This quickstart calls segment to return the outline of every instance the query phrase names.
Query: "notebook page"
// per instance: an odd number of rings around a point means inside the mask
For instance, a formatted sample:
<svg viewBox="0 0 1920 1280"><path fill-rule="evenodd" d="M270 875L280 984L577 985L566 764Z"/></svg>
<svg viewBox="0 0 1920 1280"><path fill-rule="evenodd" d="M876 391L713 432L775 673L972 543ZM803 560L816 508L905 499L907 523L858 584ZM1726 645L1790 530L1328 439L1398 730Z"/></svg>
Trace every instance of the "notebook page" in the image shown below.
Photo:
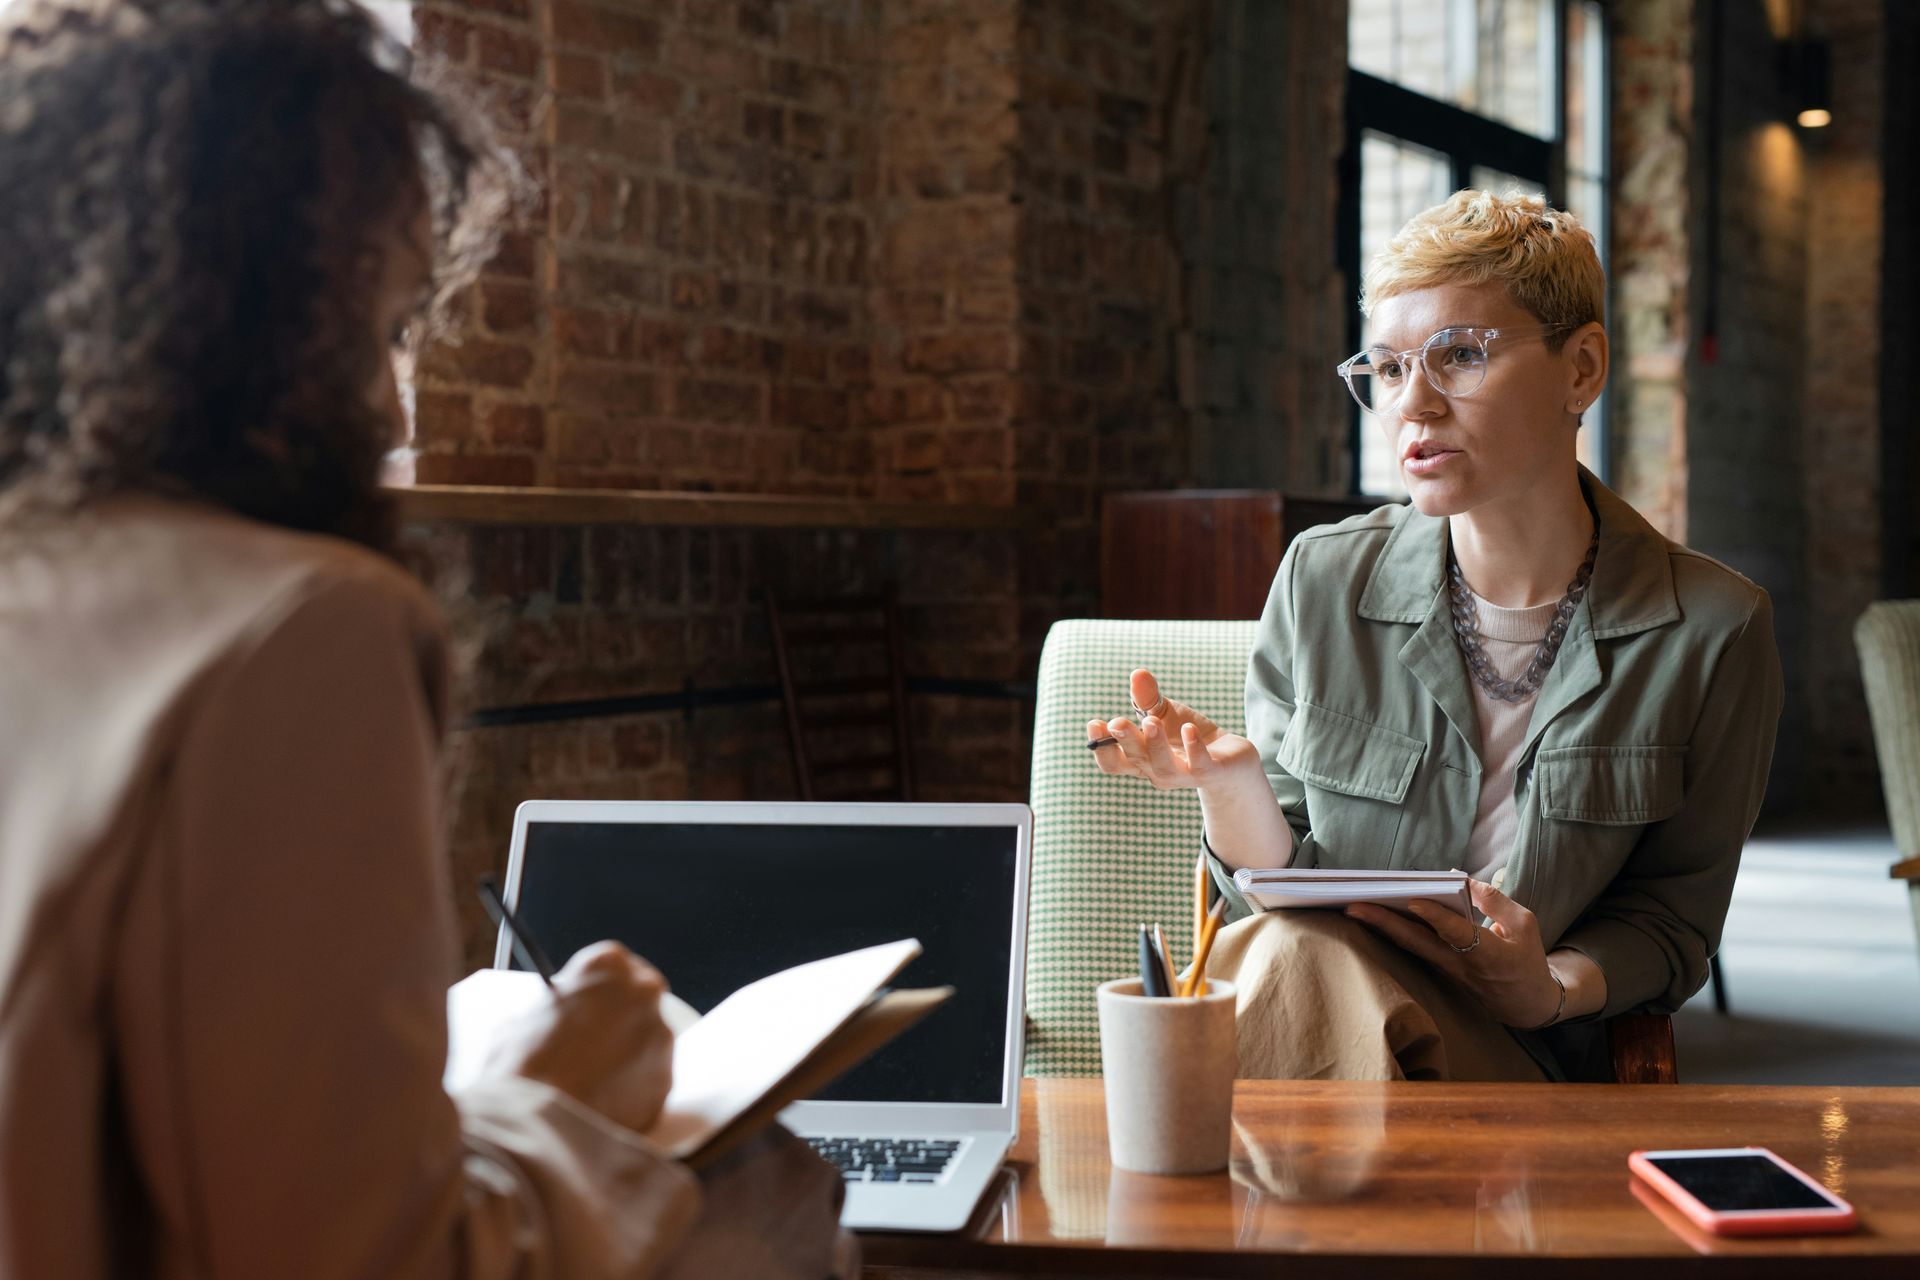
<svg viewBox="0 0 1920 1280"><path fill-rule="evenodd" d="M673 1084L660 1119L646 1136L675 1152L694 1149L781 1082L922 950L917 940L907 939L800 965L739 989L675 1039Z"/></svg>

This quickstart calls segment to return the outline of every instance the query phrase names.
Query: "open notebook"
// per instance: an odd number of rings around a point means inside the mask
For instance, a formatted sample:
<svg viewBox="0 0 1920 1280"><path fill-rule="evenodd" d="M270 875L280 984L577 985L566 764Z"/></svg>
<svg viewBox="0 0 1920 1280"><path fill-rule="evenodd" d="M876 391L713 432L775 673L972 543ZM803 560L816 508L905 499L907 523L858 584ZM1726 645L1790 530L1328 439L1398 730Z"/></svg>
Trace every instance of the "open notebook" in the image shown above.
<svg viewBox="0 0 1920 1280"><path fill-rule="evenodd" d="M1299 869L1240 869L1234 873L1234 883L1251 905L1261 910L1284 908L1343 908L1353 903L1372 903L1405 912L1414 899L1428 899L1448 905L1470 919L1473 915L1466 872L1436 872L1397 870Z"/></svg>
<svg viewBox="0 0 1920 1280"><path fill-rule="evenodd" d="M789 1103L811 1096L952 996L952 987L889 991L884 985L922 951L917 940L906 939L796 966L740 988L697 1021L669 1016L676 1025L672 1086L659 1119L645 1136L695 1168L708 1166L773 1120ZM449 1050L444 1082L451 1091L477 1078L501 1029L551 997L536 973L484 969L457 983L449 992Z"/></svg>

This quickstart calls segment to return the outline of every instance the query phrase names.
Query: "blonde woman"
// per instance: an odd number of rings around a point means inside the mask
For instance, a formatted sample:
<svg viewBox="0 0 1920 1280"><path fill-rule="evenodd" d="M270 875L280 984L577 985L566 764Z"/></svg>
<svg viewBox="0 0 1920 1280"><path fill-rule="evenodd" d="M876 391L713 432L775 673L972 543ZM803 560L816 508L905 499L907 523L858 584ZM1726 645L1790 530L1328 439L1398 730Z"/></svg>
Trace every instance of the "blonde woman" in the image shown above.
<svg viewBox="0 0 1920 1280"><path fill-rule="evenodd" d="M1138 718L1090 722L1089 740L1101 770L1199 792L1212 877L1231 909L1208 972L1239 980L1241 1075L1271 1077L1540 1079L1605 1077L1597 1018L1635 1009L1674 1010L1707 980L1742 847L1763 796L1783 693L1767 593L1723 565L1666 539L1576 461L1577 431L1609 375L1603 273L1589 232L1536 198L1465 190L1411 220L1366 269L1362 299L1375 341L1337 369L1398 458L1412 501L1302 534L1285 555L1263 615L1246 687L1247 737L1227 733L1141 670L1131 680ZM1428 904L1410 918L1383 909L1254 914L1231 882L1237 867L1465 869L1479 922Z"/></svg>

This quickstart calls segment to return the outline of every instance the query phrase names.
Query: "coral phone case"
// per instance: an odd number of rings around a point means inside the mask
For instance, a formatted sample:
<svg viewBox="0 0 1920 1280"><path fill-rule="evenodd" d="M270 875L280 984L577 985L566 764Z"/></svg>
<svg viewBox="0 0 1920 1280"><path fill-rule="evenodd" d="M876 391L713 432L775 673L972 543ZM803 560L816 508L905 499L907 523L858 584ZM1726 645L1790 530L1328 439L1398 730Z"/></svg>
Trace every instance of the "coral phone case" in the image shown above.
<svg viewBox="0 0 1920 1280"><path fill-rule="evenodd" d="M1629 1155L1629 1169L1701 1228L1721 1236L1818 1234L1849 1232L1856 1224L1855 1210L1802 1171L1764 1147L1635 1151ZM1758 1161L1748 1171L1787 1193L1778 1198L1804 1203L1751 1203L1751 1195L1735 1197L1744 1201L1740 1208L1707 1203L1716 1196L1695 1194L1683 1181L1690 1171L1684 1167L1691 1161L1712 1162L1721 1170L1737 1169L1737 1162ZM1792 1183L1779 1181L1783 1173Z"/></svg>

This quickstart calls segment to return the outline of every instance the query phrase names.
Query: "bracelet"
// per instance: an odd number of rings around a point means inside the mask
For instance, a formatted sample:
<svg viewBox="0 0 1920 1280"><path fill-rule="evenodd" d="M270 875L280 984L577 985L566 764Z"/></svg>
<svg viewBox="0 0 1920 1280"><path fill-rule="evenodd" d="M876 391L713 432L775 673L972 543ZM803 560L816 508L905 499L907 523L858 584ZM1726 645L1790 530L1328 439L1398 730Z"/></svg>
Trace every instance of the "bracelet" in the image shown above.
<svg viewBox="0 0 1920 1280"><path fill-rule="evenodd" d="M1557 973L1549 965L1549 975L1554 981L1559 989L1559 999L1555 1011L1548 1019L1541 1023L1525 1029L1532 1031L1542 1030L1552 1026L1559 1021L1565 1009L1568 994L1566 986Z"/></svg>

